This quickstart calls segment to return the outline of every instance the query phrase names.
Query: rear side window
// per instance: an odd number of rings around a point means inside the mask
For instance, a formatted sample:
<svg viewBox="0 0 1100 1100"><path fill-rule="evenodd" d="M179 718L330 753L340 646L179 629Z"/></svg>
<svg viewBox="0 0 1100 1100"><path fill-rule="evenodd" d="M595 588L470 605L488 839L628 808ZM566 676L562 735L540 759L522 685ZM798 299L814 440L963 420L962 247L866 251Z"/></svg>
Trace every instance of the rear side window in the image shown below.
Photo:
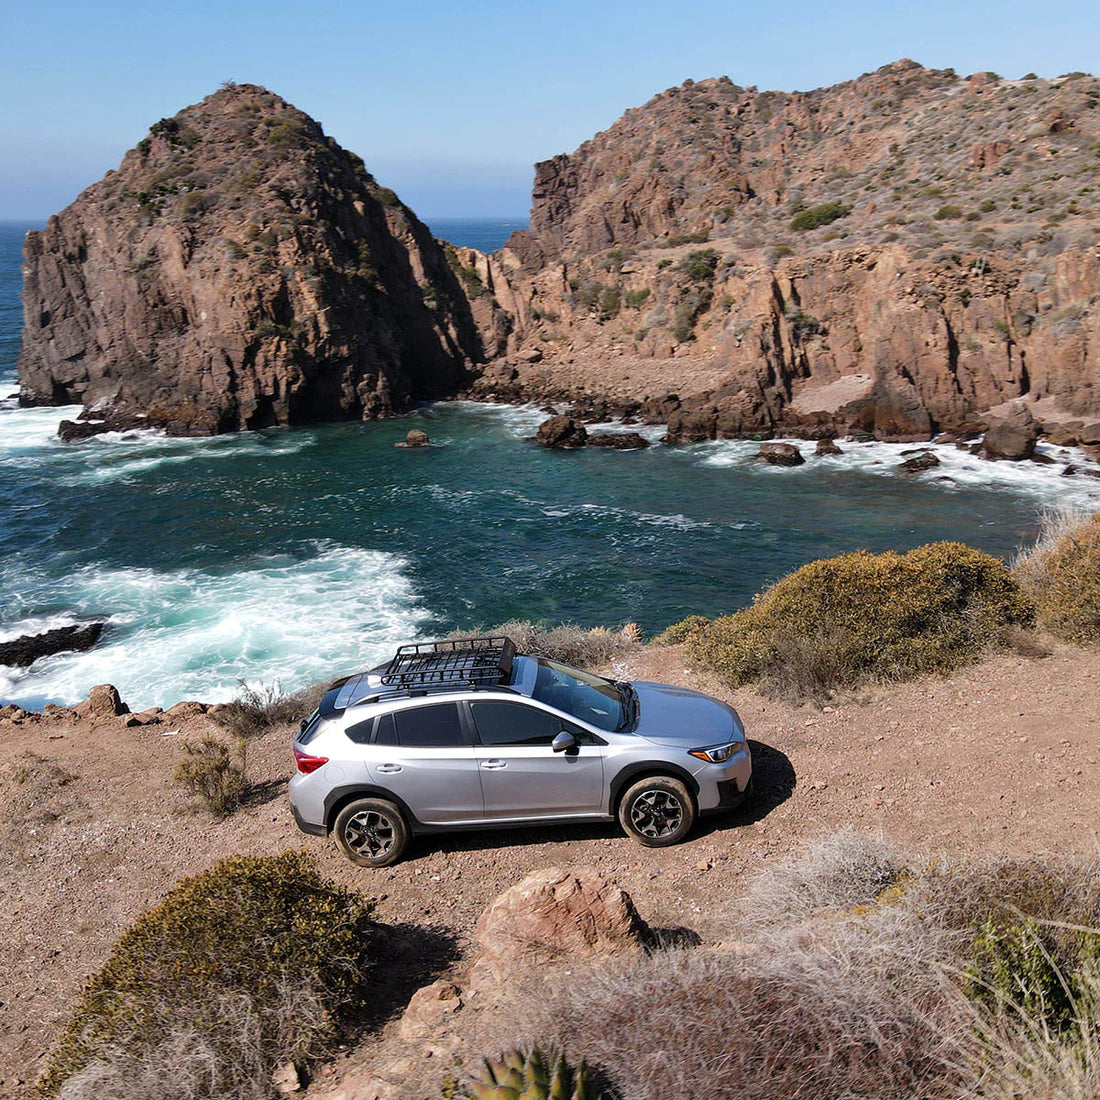
<svg viewBox="0 0 1100 1100"><path fill-rule="evenodd" d="M445 703L398 711L392 715L396 728L398 744L403 747L461 747L466 744L457 705L453 703Z"/></svg>

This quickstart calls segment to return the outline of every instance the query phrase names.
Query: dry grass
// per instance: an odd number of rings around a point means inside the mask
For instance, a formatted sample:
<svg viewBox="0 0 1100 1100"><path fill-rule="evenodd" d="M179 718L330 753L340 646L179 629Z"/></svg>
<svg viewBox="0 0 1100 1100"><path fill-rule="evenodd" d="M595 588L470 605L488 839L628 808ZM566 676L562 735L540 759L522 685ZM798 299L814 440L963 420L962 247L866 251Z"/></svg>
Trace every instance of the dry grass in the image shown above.
<svg viewBox="0 0 1100 1100"><path fill-rule="evenodd" d="M486 1047L513 1040L557 1046L605 1072L624 1100L656 1100L674 1096L721 1100L798 1100L987 1097L999 1100L1095 1100L1100 1057L1100 977L1092 949L1080 950L1081 928L1100 925L1100 865L1038 860L955 865L940 860L915 867L884 842L848 831L826 839L756 878L740 898L729 904L731 942L723 946L656 952L638 961L597 962L564 975L517 979L502 1034L484 1036ZM1017 983L1018 997L997 1000L975 995L974 964L989 920L1020 923L1026 916L1051 931L1049 959L1060 964L1072 997L1072 1023L1059 1025L1029 1004L1026 982ZM1054 935L1072 924L1075 937Z"/></svg>
<svg viewBox="0 0 1100 1100"><path fill-rule="evenodd" d="M551 627L542 622L513 619L488 629L456 631L447 637L464 638L473 635L506 636L511 638L521 653L550 659L585 669L597 668L640 643L640 636L634 624L629 624L620 631L613 631L604 627L586 628L566 623Z"/></svg>
<svg viewBox="0 0 1100 1100"><path fill-rule="evenodd" d="M1057 637L1079 644L1100 644L1100 513L1090 514L1068 509L1058 509L1042 515L1040 534L1035 545L1021 555L1014 564L1015 575L1036 604L1039 623Z"/></svg>
<svg viewBox="0 0 1100 1100"><path fill-rule="evenodd" d="M327 684L315 684L290 693L284 693L278 684L254 688L240 681L241 693L235 700L218 708L211 716L234 736L247 740L259 737L274 727L297 724L315 709L327 689Z"/></svg>

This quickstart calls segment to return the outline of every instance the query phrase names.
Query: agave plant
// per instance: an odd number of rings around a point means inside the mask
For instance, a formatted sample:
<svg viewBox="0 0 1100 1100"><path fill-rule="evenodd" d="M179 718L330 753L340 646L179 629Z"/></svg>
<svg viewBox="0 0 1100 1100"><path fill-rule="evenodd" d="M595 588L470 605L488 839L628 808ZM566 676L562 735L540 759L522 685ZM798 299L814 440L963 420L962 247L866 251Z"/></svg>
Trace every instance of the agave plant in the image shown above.
<svg viewBox="0 0 1100 1100"><path fill-rule="evenodd" d="M584 1062L574 1071L560 1053L550 1067L537 1047L528 1052L510 1051L497 1060L486 1059L483 1079L471 1085L473 1100L596 1100L588 1084L588 1072Z"/></svg>

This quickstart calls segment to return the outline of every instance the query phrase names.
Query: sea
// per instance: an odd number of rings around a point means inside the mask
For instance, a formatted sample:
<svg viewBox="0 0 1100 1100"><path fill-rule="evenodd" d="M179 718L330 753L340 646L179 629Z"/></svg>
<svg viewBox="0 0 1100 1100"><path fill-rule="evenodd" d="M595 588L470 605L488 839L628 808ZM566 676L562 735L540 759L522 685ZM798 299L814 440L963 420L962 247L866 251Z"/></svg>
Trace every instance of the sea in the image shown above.
<svg viewBox="0 0 1100 1100"><path fill-rule="evenodd" d="M492 626L514 617L615 627L634 621L650 634L689 614L717 615L743 607L763 587L810 560L862 548L901 551L935 540L961 540L1006 558L1034 538L1042 511L1059 506L1100 508L1100 480L1061 475L1080 455L1045 446L1053 465L990 463L946 445L935 448L942 466L913 478L898 474L904 445L841 442L843 454L781 469L754 462L757 445L736 440L665 448L658 426L642 429L654 445L643 451L546 451L530 441L545 414L537 408L459 402L430 404L393 420L265 431L203 439L173 439L154 432L115 433L67 446L56 439L57 424L79 408L19 408L15 365L20 342L20 249L28 224L0 223L0 641L94 618L108 624L94 650L45 658L26 670L0 666L0 700L30 707L78 701L96 684L111 682L134 709L186 700L225 701L247 686L285 691L375 664L402 642ZM499 247L519 221L481 219L430 223L439 236L487 250ZM412 426L428 431L433 446L419 451L394 448Z"/></svg>

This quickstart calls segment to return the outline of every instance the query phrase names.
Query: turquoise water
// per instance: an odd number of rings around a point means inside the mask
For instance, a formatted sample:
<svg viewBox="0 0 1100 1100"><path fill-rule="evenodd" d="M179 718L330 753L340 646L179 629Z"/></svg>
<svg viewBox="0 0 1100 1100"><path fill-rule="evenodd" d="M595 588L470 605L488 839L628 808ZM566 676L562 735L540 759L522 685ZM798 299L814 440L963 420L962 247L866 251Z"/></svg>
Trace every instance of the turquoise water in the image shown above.
<svg viewBox="0 0 1100 1100"><path fill-rule="evenodd" d="M65 447L54 438L58 422L78 410L18 409L10 398L0 408L0 640L93 615L110 620L99 647L87 654L54 657L24 671L0 668L0 699L33 704L82 698L93 684L112 681L135 706L232 697L240 680L290 687L361 668L409 637L496 623L513 616L613 625L635 620L650 632L692 612L712 614L741 607L764 585L808 560L861 547L905 549L934 539L960 539L1005 555L1033 534L1041 507L1064 500L1100 506L1100 483L1060 478L1061 468L984 463L953 448L939 448L944 467L912 481L893 474L902 447L845 444L845 454L789 470L759 466L752 443L726 442L639 451L547 452L527 441L544 415L535 410L463 403L437 404L396 420L193 440L130 432ZM14 306L19 232L0 226L0 395L13 392L19 321ZM408 451L393 446L412 425L426 429L436 446Z"/></svg>

